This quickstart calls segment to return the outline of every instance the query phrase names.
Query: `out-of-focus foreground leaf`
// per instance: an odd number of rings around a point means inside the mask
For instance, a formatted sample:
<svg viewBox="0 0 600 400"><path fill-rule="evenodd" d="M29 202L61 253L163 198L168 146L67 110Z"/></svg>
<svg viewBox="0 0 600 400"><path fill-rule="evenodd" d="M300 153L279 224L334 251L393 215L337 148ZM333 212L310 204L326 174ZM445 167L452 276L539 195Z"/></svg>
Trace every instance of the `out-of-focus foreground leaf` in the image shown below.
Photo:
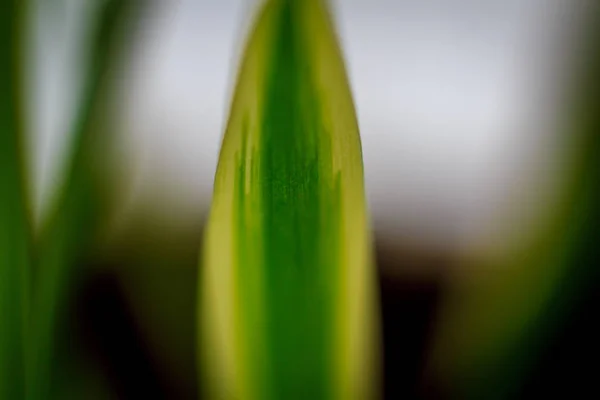
<svg viewBox="0 0 600 400"><path fill-rule="evenodd" d="M34 278L34 291L32 317L32 341L28 367L31 368L28 398L37 399L47 398L50 393L54 367L53 362L58 322L64 317L69 291L69 283L77 271L75 267L83 262L98 234L100 225L106 214L104 207L107 195L103 188L102 174L98 174L98 168L107 163L107 156L102 154L102 139L106 138L110 124L106 119L106 100L113 71L117 65L118 54L130 30L132 19L139 7L138 0L108 0L100 3L98 22L90 46L89 65L82 99L71 134L69 156L64 181L58 192L54 203L36 246L36 270Z"/></svg>
<svg viewBox="0 0 600 400"><path fill-rule="evenodd" d="M486 279L475 284L466 291L461 290L456 293L442 319L434 356L434 363L458 391L461 398L516 398L544 348L551 343L556 332L566 321L570 312L581 304L589 290L597 290L598 280L599 247L597 241L600 236L600 90L600 31L596 12L589 36L584 36L583 69L578 75L565 136L568 151L567 176L560 200L550 220L534 239L494 262Z"/></svg>
<svg viewBox="0 0 600 400"><path fill-rule="evenodd" d="M26 6L26 2L21 0L1 0L0 5L0 240L0 399L18 399L23 397L25 385L24 380L24 350L28 283L30 259L29 254L29 230L22 151L23 142L20 96L21 50L22 11Z"/></svg>
<svg viewBox="0 0 600 400"><path fill-rule="evenodd" d="M210 399L374 399L378 364L377 309L370 234L364 191L361 145L354 108L339 47L325 1L272 0L264 2L245 50L216 174L213 203L206 233L200 295L200 358L204 389Z"/></svg>

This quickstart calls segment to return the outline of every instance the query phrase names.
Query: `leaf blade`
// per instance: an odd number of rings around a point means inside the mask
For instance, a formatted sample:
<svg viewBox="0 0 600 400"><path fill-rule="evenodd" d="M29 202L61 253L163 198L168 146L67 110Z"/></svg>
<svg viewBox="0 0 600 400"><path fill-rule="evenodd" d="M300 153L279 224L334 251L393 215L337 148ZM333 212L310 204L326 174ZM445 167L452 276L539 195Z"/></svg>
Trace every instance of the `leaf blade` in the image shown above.
<svg viewBox="0 0 600 400"><path fill-rule="evenodd" d="M375 338L374 286L358 127L342 60L325 5L319 1L270 1L265 3L245 52L217 170L213 205L207 229L201 304L201 349L211 353L203 357L204 370L212 369L212 396L230 398L372 398L373 373L376 369L377 342Z"/></svg>
<svg viewBox="0 0 600 400"><path fill-rule="evenodd" d="M29 243L30 233L23 155L23 134L21 114L20 60L23 12L27 3L11 0L3 0L0 5L3 11L0 15L0 326L0 398L20 398L24 395L25 385L25 343L30 265Z"/></svg>

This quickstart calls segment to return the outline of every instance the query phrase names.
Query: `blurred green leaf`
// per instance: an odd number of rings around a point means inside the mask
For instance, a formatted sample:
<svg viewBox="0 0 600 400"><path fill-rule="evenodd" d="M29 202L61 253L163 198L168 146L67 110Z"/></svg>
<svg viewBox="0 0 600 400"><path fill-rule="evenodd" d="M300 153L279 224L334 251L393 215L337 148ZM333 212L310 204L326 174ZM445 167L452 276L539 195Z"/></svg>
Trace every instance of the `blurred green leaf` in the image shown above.
<svg viewBox="0 0 600 400"><path fill-rule="evenodd" d="M29 227L23 155L23 134L21 112L21 41L23 26L23 12L27 5L25 1L13 0L0 0L0 13L0 399L18 399L23 397L25 387L24 348L26 329L28 287L30 268L29 245Z"/></svg>
<svg viewBox="0 0 600 400"><path fill-rule="evenodd" d="M84 94L71 135L70 156L63 185L59 189L47 221L44 225L36 249L37 268L35 274L32 323L31 357L28 364L31 369L31 377L29 399L46 399L51 390L54 350L58 325L68 305L70 282L78 272L76 267L83 262L98 234L99 226L106 214L104 207L106 195L101 175L97 170L108 162L102 153L101 141L108 133L110 123L106 119L106 101L113 73L119 59L119 52L132 26L132 19L140 4L133 0L109 0L100 2L98 23L90 47L90 66L84 87Z"/></svg>
<svg viewBox="0 0 600 400"><path fill-rule="evenodd" d="M211 399L375 399L378 363L377 310L371 242L364 191L361 145L354 108L339 47L325 1L270 0L263 5L247 45L241 66L228 124L222 145L216 177L213 202L204 245L204 269L201 275L200 304L200 354L202 374L206 392Z"/></svg>

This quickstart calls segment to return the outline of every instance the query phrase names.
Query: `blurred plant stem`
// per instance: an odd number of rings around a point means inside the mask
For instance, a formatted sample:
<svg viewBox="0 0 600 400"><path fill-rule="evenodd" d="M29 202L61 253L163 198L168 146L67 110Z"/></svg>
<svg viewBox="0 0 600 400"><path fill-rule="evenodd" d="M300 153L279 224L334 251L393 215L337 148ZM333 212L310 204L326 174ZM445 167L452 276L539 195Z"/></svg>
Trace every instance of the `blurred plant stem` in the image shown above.
<svg viewBox="0 0 600 400"><path fill-rule="evenodd" d="M442 320L433 360L451 386L458 390L460 398L516 398L544 348L553 340L553 335L585 294L598 284L599 249L597 241L600 236L600 79L600 54L599 7L591 5L595 12L590 14L588 35L581 38L585 41L581 61L582 67L570 97L568 120L564 131L567 155L566 178L559 201L544 230L536 232L533 240L523 243L511 252L492 262L491 270L486 277L465 290L461 288L453 296Z"/></svg>
<svg viewBox="0 0 600 400"><path fill-rule="evenodd" d="M319 0L270 0L263 3L245 49L218 164L212 207L206 232L200 294L200 357L204 389L209 399L377 399L379 357L378 312L370 229L365 200L361 145L354 107L343 61L326 2Z"/></svg>
<svg viewBox="0 0 600 400"><path fill-rule="evenodd" d="M25 387L25 371L24 356L27 331L26 326L29 290L30 264L30 230L23 155L23 126L21 97L22 45L21 41L23 30L24 12L27 7L27 2L23 0L0 0L0 399L23 399Z"/></svg>
<svg viewBox="0 0 600 400"><path fill-rule="evenodd" d="M118 53L131 27L131 17L135 14L136 0L107 0L100 3L97 27L90 46L90 68L87 72L83 96L70 137L69 160L64 180L36 244L36 267L32 305L31 336L28 363L29 368L28 399L46 399L52 391L51 385L53 373L58 324L65 315L68 304L70 283L95 241L101 221L106 217L106 192L99 169L110 161L107 155L102 153L102 141L109 134L110 120L107 116L106 101L111 84L112 72L117 67Z"/></svg>

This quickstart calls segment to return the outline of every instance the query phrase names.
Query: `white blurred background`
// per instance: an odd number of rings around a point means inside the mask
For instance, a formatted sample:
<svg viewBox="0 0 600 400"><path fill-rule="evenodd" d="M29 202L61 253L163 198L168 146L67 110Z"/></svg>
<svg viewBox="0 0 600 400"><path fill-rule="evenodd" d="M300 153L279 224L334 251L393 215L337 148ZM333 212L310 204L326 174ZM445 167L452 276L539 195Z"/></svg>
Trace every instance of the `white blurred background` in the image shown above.
<svg viewBox="0 0 600 400"><path fill-rule="evenodd" d="M369 204L376 232L383 237L431 249L490 247L501 230L512 229L536 213L540 198L552 192L552 177L560 162L556 126L560 95L582 0L399 0L395 1L349 0L333 2L361 129ZM185 218L191 210L203 214L209 208L216 162L237 66L255 0L179 0L154 2L155 9L143 26L142 43L132 51L121 82L120 129L124 130L121 157L130 166L132 187L130 208L140 207L148 197L157 200L171 216ZM29 89L33 116L31 148L36 214L40 216L61 173L67 134L79 96L82 65L78 56L85 45L93 1L61 0L65 7L54 15L61 23L49 23L42 11L32 39L33 83ZM38 1L39 11L51 2Z"/></svg>

